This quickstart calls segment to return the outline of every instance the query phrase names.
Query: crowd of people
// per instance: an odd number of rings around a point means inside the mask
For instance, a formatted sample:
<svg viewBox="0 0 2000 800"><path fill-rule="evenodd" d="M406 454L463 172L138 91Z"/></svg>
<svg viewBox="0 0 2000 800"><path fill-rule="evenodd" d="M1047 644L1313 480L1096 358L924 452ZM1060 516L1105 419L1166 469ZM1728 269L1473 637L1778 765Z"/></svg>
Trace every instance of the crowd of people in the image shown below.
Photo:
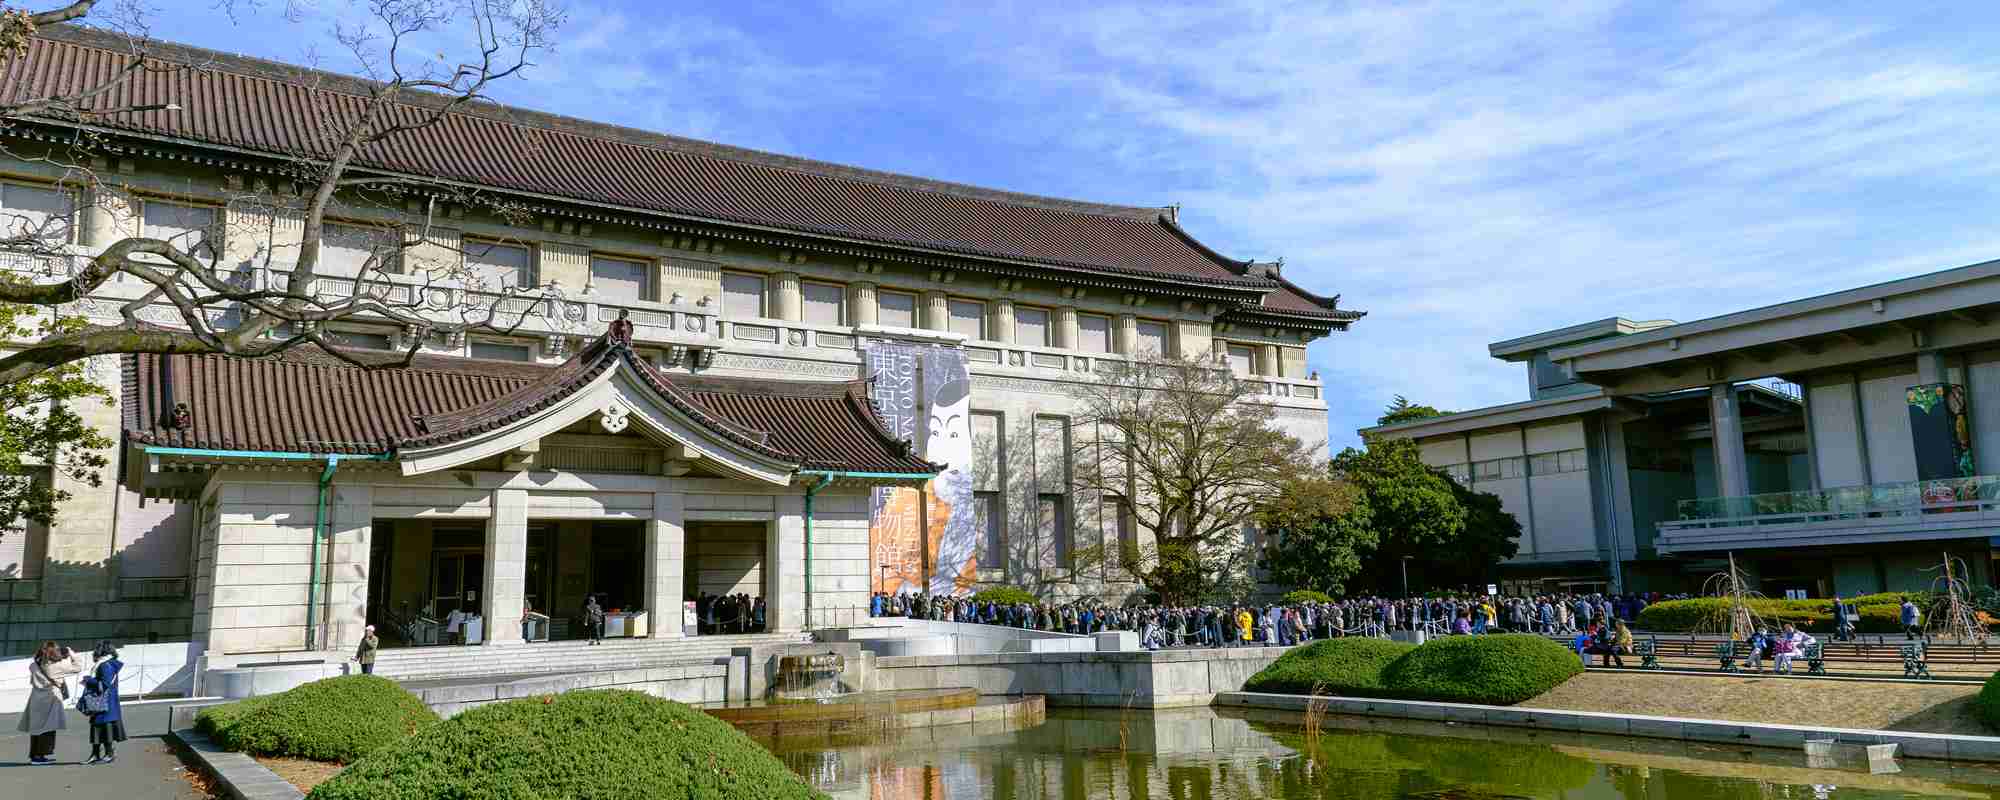
<svg viewBox="0 0 2000 800"><path fill-rule="evenodd" d="M29 734L29 765L53 765L57 733L67 728L67 708L73 704L88 718L91 755L84 765L107 764L115 761L115 744L126 739L119 699L119 676L124 665L111 641L100 641L90 653L77 652L54 641L43 642L29 661L29 698L17 726L18 732ZM72 700L68 679L81 673L80 695Z"/></svg>
<svg viewBox="0 0 2000 800"><path fill-rule="evenodd" d="M696 599L699 631L702 635L760 633L766 631L766 605L763 597L745 594L719 595L704 593Z"/></svg>
<svg viewBox="0 0 2000 800"><path fill-rule="evenodd" d="M1088 599L1059 603L998 603L916 593L877 594L871 600L871 615L979 623L1074 634L1119 631L1136 632L1145 648L1256 646L1286 646L1322 639L1349 636L1387 636L1396 631L1424 631L1431 635L1515 632L1561 635L1589 634L1601 640L1613 637L1650 604L1670 596L1654 595L1555 594L1527 597L1480 595L1447 595L1408 598L1358 597L1325 602L1167 606L1152 605L1110 606ZM1622 644L1630 646L1629 630Z"/></svg>

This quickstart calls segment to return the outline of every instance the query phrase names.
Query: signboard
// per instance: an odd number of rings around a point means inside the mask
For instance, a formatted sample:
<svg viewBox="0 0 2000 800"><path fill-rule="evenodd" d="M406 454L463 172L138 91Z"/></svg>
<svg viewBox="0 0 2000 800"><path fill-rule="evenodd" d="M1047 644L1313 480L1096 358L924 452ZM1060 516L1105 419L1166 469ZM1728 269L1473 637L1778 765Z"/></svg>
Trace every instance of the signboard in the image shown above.
<svg viewBox="0 0 2000 800"><path fill-rule="evenodd" d="M1496 585L1492 584L1486 584L1486 594L1490 596L1497 596L1499 593Z"/></svg>
<svg viewBox="0 0 2000 800"><path fill-rule="evenodd" d="M910 442L921 458L946 468L921 491L909 488L878 488L872 493L870 509L870 552L874 565L873 590L886 593L919 592L942 595L963 593L976 578L979 535L974 508L971 473L973 450L970 414L970 380L962 349L950 347L878 341L867 346L865 353L871 403L889 431L902 441Z"/></svg>

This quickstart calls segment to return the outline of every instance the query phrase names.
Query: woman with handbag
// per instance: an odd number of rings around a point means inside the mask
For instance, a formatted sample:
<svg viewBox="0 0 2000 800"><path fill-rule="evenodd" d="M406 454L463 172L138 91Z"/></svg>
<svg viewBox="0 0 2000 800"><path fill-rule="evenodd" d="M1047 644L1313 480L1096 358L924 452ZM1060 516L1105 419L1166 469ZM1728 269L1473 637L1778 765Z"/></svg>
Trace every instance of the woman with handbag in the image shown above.
<svg viewBox="0 0 2000 800"><path fill-rule="evenodd" d="M92 747L91 757L83 763L87 765L112 763L115 759L115 742L125 741L126 737L122 724L122 714L118 693L118 677L123 665L113 645L108 640L99 642L93 652L93 658L98 662L92 674L83 679L84 692L78 699L79 710L90 716L90 740Z"/></svg>
<svg viewBox="0 0 2000 800"><path fill-rule="evenodd" d="M30 734L30 765L51 765L56 763L53 757L56 733L66 727L67 679L83 670L83 654L75 653L53 641L45 641L30 661L29 667L30 689L29 699L17 727L17 731Z"/></svg>

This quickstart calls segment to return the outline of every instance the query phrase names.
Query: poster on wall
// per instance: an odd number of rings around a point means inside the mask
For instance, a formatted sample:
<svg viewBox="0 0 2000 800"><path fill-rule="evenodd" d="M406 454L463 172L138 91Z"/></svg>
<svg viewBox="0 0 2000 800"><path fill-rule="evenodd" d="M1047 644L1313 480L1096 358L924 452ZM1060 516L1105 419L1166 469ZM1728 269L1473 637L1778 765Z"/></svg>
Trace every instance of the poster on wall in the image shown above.
<svg viewBox="0 0 2000 800"><path fill-rule="evenodd" d="M890 342L873 342L864 352L872 404L892 434L912 445L921 457L946 468L921 491L913 488L876 488L871 495L869 545L873 563L872 590L885 593L922 592L951 595L967 590L976 575L977 534L970 471L973 451L970 418L970 380L961 349Z"/></svg>
<svg viewBox="0 0 2000 800"><path fill-rule="evenodd" d="M1923 499L1926 504L1951 503L1976 498L1976 488L1971 481L1957 480L1975 476L1976 470L1969 424L1967 394L1964 385L1939 383L1908 387L1906 397L1918 480L1923 481Z"/></svg>

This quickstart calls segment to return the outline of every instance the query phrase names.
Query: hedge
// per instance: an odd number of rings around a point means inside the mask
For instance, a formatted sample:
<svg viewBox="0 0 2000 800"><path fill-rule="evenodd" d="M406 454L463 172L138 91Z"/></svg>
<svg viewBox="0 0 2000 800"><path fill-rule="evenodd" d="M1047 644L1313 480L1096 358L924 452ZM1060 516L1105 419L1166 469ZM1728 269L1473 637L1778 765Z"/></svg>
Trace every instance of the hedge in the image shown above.
<svg viewBox="0 0 2000 800"><path fill-rule="evenodd" d="M1982 689L1974 701L1974 713L1989 729L2000 731L2000 672L1997 672L1986 680Z"/></svg>
<svg viewBox="0 0 2000 800"><path fill-rule="evenodd" d="M1405 699L1500 705L1511 705L1541 695L1584 670L1576 653L1545 637L1529 634L1503 634L1472 636L1451 636L1432 640L1390 663L1383 673L1383 685Z"/></svg>
<svg viewBox="0 0 2000 800"><path fill-rule="evenodd" d="M263 755L289 756L326 762L349 763L384 745L399 741L420 729L437 722L438 717L416 697L392 681L371 675L351 675L310 682L279 694L253 698L203 710L197 717L196 728L225 749Z"/></svg>
<svg viewBox="0 0 2000 800"><path fill-rule="evenodd" d="M1526 634L1441 637L1418 646L1386 640L1354 637L1322 641L1286 653L1245 682L1244 691L1297 694L1310 694L1510 705L1544 693L1584 670L1579 657L1567 648L1544 637Z"/></svg>
<svg viewBox="0 0 2000 800"><path fill-rule="evenodd" d="M1706 632L1717 632L1730 604L1727 598L1710 597L1659 602L1646 607L1639 615L1636 626L1644 630L1663 632L1686 632L1704 628ZM1745 602L1762 621L1774 628L1789 622L1803 630L1819 633L1832 633L1836 625L1830 599L1802 600L1782 600L1754 598ZM1892 633L1900 631L1900 604L1906 596L1923 605L1923 596L1916 593L1877 593L1848 599L1862 617L1856 629L1864 633Z"/></svg>
<svg viewBox="0 0 2000 800"><path fill-rule="evenodd" d="M1307 589L1301 589L1289 592L1283 595L1281 599L1283 603L1292 605L1311 603L1329 604L1335 602L1331 596L1319 591Z"/></svg>
<svg viewBox="0 0 2000 800"><path fill-rule="evenodd" d="M1391 662L1415 649L1415 645L1383 639L1356 637L1347 637L1319 641L1287 652L1249 679L1244 686L1244 691L1290 694L1329 694L1352 697L1393 697L1381 683L1382 673Z"/></svg>
<svg viewBox="0 0 2000 800"><path fill-rule="evenodd" d="M976 603L993 603L1003 605L1036 604L1041 602L1037 596L1023 589L1015 587L995 587L977 591L969 599Z"/></svg>
<svg viewBox="0 0 2000 800"><path fill-rule="evenodd" d="M373 754L312 789L310 800L367 800L668 797L689 800L786 800L824 797L753 740L726 723L681 704L628 690L585 690L477 707Z"/></svg>

